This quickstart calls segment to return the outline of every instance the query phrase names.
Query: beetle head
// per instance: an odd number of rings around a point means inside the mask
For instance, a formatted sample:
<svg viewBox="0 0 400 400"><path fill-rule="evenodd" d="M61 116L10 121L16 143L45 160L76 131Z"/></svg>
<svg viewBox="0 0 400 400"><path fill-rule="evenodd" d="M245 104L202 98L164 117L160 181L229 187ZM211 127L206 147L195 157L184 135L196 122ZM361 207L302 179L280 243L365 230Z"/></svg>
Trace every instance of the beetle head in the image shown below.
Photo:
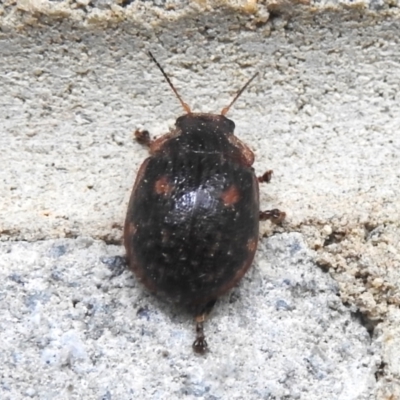
<svg viewBox="0 0 400 400"><path fill-rule="evenodd" d="M209 114L203 113L191 113L180 116L176 121L176 127L180 130L182 134L188 134L195 135L199 134L205 136L210 134L215 135L228 135L233 134L235 127L235 123L231 120L227 118L223 115Z"/></svg>

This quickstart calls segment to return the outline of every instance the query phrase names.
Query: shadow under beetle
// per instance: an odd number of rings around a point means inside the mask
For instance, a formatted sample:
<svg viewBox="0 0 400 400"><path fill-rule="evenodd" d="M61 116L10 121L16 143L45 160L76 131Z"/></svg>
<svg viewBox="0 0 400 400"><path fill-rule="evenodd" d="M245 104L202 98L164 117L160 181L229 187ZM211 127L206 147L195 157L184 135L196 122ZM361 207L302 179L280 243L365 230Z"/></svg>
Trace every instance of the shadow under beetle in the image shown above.
<svg viewBox="0 0 400 400"><path fill-rule="evenodd" d="M124 241L129 266L134 272L141 283L158 296L183 306L195 315L196 327L196 339L193 344L194 352L205 353L207 349L203 326L206 315L210 312L218 297L224 294L237 284L252 264L258 242L259 220L270 220L280 224L286 214L278 210L259 212L259 191L258 182L270 182L272 171L268 171L262 176L257 178L252 167L254 160L254 153L233 134L235 123L224 115L257 75L253 76L236 95L230 105L222 110L220 115L192 112L189 106L183 101L166 74L153 55L148 53L162 73L187 113L177 119L175 129L155 140L151 140L148 131L136 131L136 140L149 147L150 155L140 167L130 198L124 229Z"/></svg>

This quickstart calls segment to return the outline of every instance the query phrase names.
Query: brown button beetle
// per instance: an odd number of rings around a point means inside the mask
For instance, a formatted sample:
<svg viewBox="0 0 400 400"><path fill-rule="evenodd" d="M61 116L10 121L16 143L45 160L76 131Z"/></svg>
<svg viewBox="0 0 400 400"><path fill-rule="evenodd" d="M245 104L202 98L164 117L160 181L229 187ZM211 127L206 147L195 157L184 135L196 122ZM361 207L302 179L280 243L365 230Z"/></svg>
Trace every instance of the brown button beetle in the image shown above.
<svg viewBox="0 0 400 400"><path fill-rule="evenodd" d="M203 330L203 322L218 298L237 284L252 264L257 246L260 220L270 219L278 224L286 215L278 210L259 212L259 182L270 182L272 171L267 171L262 177L257 178L252 167L254 156L251 150L233 134L235 123L224 116L231 106L257 75L256 73L237 94L229 106L221 110L221 115L193 113L177 92L166 74L153 55L149 53L180 101L187 114L177 118L175 130L153 141L147 131L136 132L136 137L139 142L148 146L150 150L150 157L145 160L138 173L129 202L124 231L124 241L129 265L139 280L151 291L164 298L182 306L194 313L196 324L196 339L193 345L194 352L203 353L208 349Z"/></svg>

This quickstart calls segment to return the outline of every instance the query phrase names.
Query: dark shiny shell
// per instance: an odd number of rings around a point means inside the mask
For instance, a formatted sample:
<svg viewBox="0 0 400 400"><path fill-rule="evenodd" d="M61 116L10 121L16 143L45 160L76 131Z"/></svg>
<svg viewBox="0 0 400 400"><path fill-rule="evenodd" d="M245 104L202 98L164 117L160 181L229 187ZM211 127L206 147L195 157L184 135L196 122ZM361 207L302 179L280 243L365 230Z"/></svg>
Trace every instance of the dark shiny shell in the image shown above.
<svg viewBox="0 0 400 400"><path fill-rule="evenodd" d="M252 263L258 242L259 220L259 196L257 179L252 168L253 154L242 142L233 135L234 123L226 117L208 114L189 114L178 118L175 131L153 142L150 148L152 155L141 166L130 199L125 225L124 238L129 264L140 280L147 288L161 296L191 309L204 305L226 292L240 280Z"/></svg>

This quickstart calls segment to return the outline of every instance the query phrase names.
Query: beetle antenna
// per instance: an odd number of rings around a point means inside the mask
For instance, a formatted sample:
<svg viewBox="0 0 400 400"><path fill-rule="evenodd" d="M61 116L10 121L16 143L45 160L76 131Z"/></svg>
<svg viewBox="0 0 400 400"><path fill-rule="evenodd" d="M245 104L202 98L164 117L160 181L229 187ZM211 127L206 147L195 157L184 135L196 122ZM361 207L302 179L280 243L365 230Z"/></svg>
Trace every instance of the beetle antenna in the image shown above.
<svg viewBox="0 0 400 400"><path fill-rule="evenodd" d="M181 104L185 111L189 114L191 113L191 110L188 104L184 102L179 94L173 85L171 81L161 66L150 51L148 51L148 53L150 57L154 62L160 70L170 86L173 91L179 100Z"/></svg>
<svg viewBox="0 0 400 400"><path fill-rule="evenodd" d="M236 101L248 86L256 77L259 73L260 72L256 72L247 82L243 87L239 90L234 98L228 106L223 108L221 112L221 116L222 114L223 116L227 114L230 108Z"/></svg>

